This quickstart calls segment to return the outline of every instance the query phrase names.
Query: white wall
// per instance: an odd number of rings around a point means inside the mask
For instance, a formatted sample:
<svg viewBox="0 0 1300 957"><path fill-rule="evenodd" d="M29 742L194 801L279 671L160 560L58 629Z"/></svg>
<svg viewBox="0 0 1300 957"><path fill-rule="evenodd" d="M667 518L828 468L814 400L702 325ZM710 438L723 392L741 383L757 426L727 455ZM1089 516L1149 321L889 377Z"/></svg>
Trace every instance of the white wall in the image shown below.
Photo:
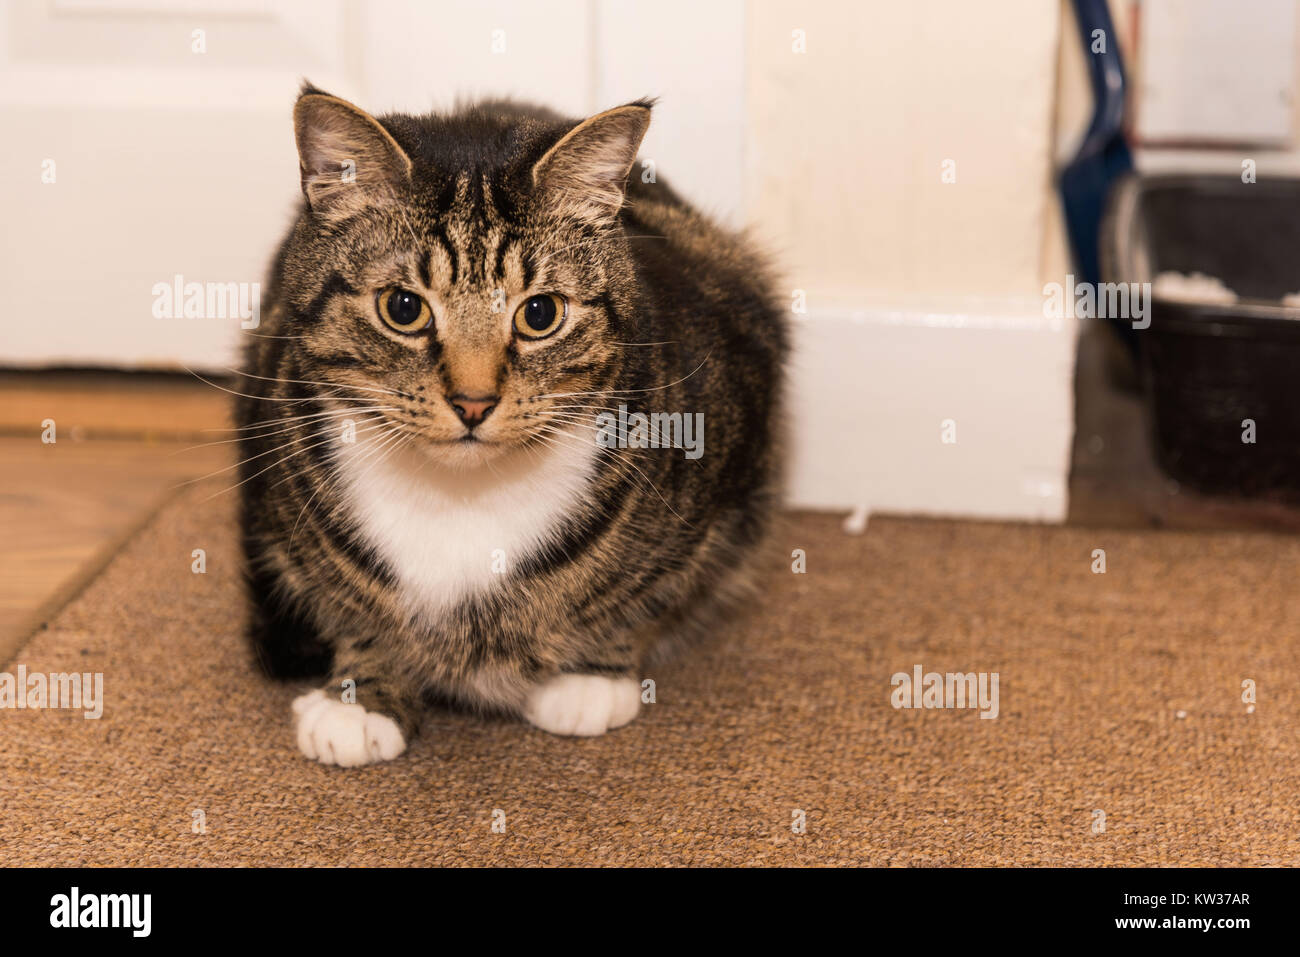
<svg viewBox="0 0 1300 957"><path fill-rule="evenodd" d="M815 292L815 301L860 305L863 297L968 307L972 299L1038 295L1044 212L1051 196L1050 143L1059 22L1057 5L1039 0L1002 0L994 5L941 0L911 3L809 4L794 0L770 0L751 5L749 22L750 160L746 173L751 218L780 249L794 285ZM792 53L792 30L805 30L807 53ZM941 174L945 161L954 164L955 182L945 182Z"/></svg>
<svg viewBox="0 0 1300 957"><path fill-rule="evenodd" d="M1072 375L1077 330L1073 321L1044 318L1042 290L1045 279L1064 281L1064 262L1051 157L1055 79L1060 25L1058 4L1036 0L1002 0L994 4L947 2L823 4L770 0L748 8L748 216L785 268L785 294L806 296L792 396L796 426L793 483L800 501L820 506L862 505L875 510L1058 520L1064 517L1073 420ZM942 442L945 420L955 425L956 443ZM807 52L795 52L795 30L802 30ZM944 182L946 161L956 181Z"/></svg>

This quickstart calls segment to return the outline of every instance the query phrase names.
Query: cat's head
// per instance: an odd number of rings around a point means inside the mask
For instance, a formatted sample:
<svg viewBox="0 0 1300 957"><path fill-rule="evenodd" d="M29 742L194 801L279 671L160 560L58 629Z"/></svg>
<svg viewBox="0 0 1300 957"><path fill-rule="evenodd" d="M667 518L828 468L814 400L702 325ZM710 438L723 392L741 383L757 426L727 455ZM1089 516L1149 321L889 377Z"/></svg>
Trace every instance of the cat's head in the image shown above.
<svg viewBox="0 0 1300 957"><path fill-rule="evenodd" d="M636 101L573 124L547 113L502 103L426 117L392 115L377 119L346 101L307 87L296 104L294 120L306 206L284 252L281 274L287 327L305 379L339 385L338 393L374 410L357 428L373 435L397 423L429 454L454 467L487 464L504 452L591 428L593 396L616 382L636 296L634 274L619 218L628 173L650 120L650 104Z"/></svg>

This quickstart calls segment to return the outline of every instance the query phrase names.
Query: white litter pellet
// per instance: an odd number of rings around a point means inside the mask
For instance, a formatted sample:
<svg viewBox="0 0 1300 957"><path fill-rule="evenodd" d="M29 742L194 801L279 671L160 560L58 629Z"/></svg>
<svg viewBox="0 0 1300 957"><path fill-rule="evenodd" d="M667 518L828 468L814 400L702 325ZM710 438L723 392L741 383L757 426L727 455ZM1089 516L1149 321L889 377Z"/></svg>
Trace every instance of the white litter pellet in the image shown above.
<svg viewBox="0 0 1300 957"><path fill-rule="evenodd" d="M1153 284L1152 291L1155 298L1184 302L1190 302L1232 304L1238 301L1238 295L1217 278L1195 272L1189 276L1175 271L1166 271L1157 275Z"/></svg>
<svg viewBox="0 0 1300 957"><path fill-rule="evenodd" d="M856 535L864 534L867 528L870 514L869 509L866 505L858 505L845 519L842 527L845 534Z"/></svg>

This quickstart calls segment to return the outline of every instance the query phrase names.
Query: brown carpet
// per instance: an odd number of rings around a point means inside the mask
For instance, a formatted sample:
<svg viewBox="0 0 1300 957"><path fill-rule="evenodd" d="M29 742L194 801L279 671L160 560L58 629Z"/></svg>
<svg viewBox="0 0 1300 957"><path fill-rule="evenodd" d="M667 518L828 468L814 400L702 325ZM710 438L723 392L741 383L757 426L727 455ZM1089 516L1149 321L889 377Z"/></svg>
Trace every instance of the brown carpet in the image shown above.
<svg viewBox="0 0 1300 957"><path fill-rule="evenodd" d="M883 865L1300 864L1300 700L1295 647L1300 641L1300 540L1262 535L1155 533L875 518L864 537L846 537L832 515L791 515L761 602L707 648L654 674L659 699L633 725L597 740L556 739L517 723L435 711L407 755L392 764L345 771L300 758L291 736L289 687L267 684L249 668L242 644L231 503L199 489L165 511L4 670L105 672L106 707L101 721L64 712L0 711L0 849L7 864L121 865L858 864ZM893 710L890 677L918 665L933 670L998 672L1001 716L985 721L969 710ZM797 547L807 552L807 574L792 574L788 554ZM1240 698L1247 677L1259 687L1254 713ZM194 548L207 549L207 574L190 571ZM1091 573L1093 548L1106 549L1107 574ZM791 829L796 809L806 812L806 834ZM494 809L504 812L505 833L492 831Z"/></svg>

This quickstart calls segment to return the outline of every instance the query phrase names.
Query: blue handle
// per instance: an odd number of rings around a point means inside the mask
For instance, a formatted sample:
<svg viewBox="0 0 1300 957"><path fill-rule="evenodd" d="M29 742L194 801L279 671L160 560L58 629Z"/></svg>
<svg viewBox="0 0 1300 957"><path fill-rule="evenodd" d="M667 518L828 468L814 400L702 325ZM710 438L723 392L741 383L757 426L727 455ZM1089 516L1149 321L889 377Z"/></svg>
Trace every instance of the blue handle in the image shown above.
<svg viewBox="0 0 1300 957"><path fill-rule="evenodd" d="M1091 122L1076 159L1101 154L1116 137L1122 135L1126 81L1122 58L1115 37L1107 0L1074 0L1075 13L1088 64L1094 103L1094 110ZM1104 31L1105 44L1103 53L1092 53L1093 32L1099 29Z"/></svg>
<svg viewBox="0 0 1300 957"><path fill-rule="evenodd" d="M1096 284L1102 282L1099 243L1100 225L1113 182L1133 170L1132 158L1123 134L1126 81L1122 60L1106 0L1074 0L1074 10L1088 66L1094 100L1092 119L1077 153L1060 174L1060 185L1067 229L1074 258L1076 275L1085 282ZM1115 322L1116 328L1132 349L1137 346L1129 324ZM1097 30L1104 31L1105 43L1102 52L1092 52L1093 33Z"/></svg>

